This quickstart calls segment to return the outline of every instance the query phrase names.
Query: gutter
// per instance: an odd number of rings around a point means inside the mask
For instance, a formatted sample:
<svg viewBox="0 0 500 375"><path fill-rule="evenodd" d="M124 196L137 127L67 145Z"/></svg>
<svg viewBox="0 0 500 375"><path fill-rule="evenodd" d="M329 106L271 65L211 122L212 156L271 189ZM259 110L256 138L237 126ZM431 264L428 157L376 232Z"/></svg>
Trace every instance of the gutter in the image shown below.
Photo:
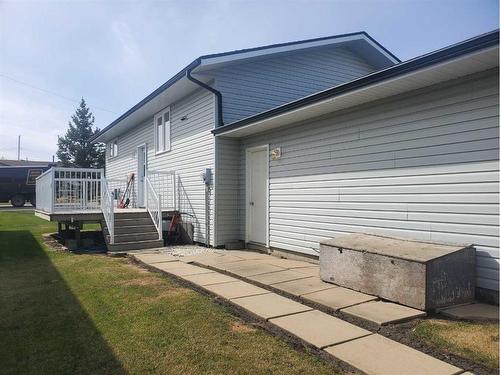
<svg viewBox="0 0 500 375"><path fill-rule="evenodd" d="M202 60L198 60L198 63L194 66L186 70L186 78L190 81L199 86L211 92L215 95L216 100L217 112L217 122L216 127L223 127L223 118L222 95L219 91L199 80L193 77L192 77L191 73L196 67L200 65L201 61Z"/></svg>
<svg viewBox="0 0 500 375"><path fill-rule="evenodd" d="M418 70L458 57L484 49L499 45L499 29L433 52L373 73L355 80L334 87L306 97L241 120L236 122L213 129L212 133L216 135L274 117L296 109L322 101L343 94Z"/></svg>
<svg viewBox="0 0 500 375"><path fill-rule="evenodd" d="M187 74L200 65L202 60L226 56L235 55L242 53L269 49L319 41L358 35L362 35L366 37L396 61L400 61L397 57L379 43L364 31L357 32L317 38L276 44L226 52L206 55L201 56L196 59L143 99L112 122L107 126L99 131L99 133L91 137L90 142L94 142L98 138L151 100L185 76L193 82L212 92L218 97L218 108L222 108L222 99L218 91L197 80L193 81L193 77L189 78ZM222 112L220 109L218 118L219 126L223 126L222 117Z"/></svg>

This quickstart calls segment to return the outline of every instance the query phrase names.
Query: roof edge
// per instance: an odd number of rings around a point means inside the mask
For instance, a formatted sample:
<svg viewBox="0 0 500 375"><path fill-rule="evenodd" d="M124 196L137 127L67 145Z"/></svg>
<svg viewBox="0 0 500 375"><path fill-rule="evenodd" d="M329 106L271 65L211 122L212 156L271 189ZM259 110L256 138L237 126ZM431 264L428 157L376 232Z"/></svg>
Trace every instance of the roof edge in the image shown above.
<svg viewBox="0 0 500 375"><path fill-rule="evenodd" d="M499 29L482 34L409 60L375 72L357 79L285 104L229 124L213 129L212 134L217 135L229 131L288 112L289 111L324 100L389 79L420 69L427 67L461 56L494 46L499 44Z"/></svg>
<svg viewBox="0 0 500 375"><path fill-rule="evenodd" d="M113 121L90 139L90 142L96 142L96 140L120 122L125 119L144 105L170 87L186 75L187 71L191 71L201 64L202 60L256 51L300 44L311 43L331 39L360 35L362 35L366 37L378 47L397 61L401 63L401 60L373 38L365 31L357 31L359 32L348 33L329 36L289 42L273 44L263 46L225 52L205 55L203 55L194 60L171 78L148 95L128 110Z"/></svg>

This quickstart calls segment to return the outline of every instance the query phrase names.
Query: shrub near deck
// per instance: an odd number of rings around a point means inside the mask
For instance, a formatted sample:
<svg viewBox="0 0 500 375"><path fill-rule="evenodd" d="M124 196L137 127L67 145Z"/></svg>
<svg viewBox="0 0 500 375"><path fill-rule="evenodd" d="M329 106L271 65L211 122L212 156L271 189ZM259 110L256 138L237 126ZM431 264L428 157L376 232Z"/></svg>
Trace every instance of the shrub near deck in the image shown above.
<svg viewBox="0 0 500 375"><path fill-rule="evenodd" d="M144 271L128 263L126 259L73 254L45 249L41 244L41 233L56 230L53 224L35 218L31 213L1 212L0 217L0 338L0 374L142 374L146 373L193 374L207 373L256 374L331 374L335 372L334 367L309 353L297 351L281 340L244 324L210 299L191 290L180 287L166 277Z"/></svg>

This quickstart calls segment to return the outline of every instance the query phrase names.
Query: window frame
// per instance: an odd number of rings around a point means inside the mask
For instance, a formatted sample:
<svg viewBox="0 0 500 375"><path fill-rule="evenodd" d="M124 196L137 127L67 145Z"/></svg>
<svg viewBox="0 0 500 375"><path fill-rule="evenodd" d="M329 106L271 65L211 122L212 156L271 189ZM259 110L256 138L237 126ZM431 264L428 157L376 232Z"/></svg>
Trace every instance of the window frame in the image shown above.
<svg viewBox="0 0 500 375"><path fill-rule="evenodd" d="M118 138L114 138L109 144L109 157L111 158L109 159L118 157L119 153L119 151ZM115 148L114 146L116 146L116 149ZM114 151L116 150L116 152Z"/></svg>
<svg viewBox="0 0 500 375"><path fill-rule="evenodd" d="M154 115L153 127L154 133L154 139L155 155L162 154L171 151L171 109L169 105ZM162 133L163 137L163 149L159 149L160 143L158 128L159 126L163 127ZM165 114L168 113L169 120L165 122ZM158 124L158 119L161 118L161 125Z"/></svg>

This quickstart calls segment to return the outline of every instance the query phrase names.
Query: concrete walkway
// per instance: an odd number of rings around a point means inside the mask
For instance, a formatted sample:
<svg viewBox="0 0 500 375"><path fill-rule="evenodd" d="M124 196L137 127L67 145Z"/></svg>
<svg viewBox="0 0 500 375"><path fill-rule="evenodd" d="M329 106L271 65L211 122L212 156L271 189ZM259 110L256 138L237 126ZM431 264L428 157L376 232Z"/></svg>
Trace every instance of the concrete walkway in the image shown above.
<svg viewBox="0 0 500 375"><path fill-rule="evenodd" d="M404 345L330 315L312 307L316 305L328 310L339 311L365 320L377 325L412 319L426 313L399 305L380 301L375 297L323 282L319 279L319 266L310 263L292 260L280 259L267 255L245 251L217 251L180 258L165 254L132 254L134 259L153 268L181 278L222 298L253 315L270 323L309 344L328 353L337 359L367 374L413 374L445 375L464 374L463 370Z"/></svg>

